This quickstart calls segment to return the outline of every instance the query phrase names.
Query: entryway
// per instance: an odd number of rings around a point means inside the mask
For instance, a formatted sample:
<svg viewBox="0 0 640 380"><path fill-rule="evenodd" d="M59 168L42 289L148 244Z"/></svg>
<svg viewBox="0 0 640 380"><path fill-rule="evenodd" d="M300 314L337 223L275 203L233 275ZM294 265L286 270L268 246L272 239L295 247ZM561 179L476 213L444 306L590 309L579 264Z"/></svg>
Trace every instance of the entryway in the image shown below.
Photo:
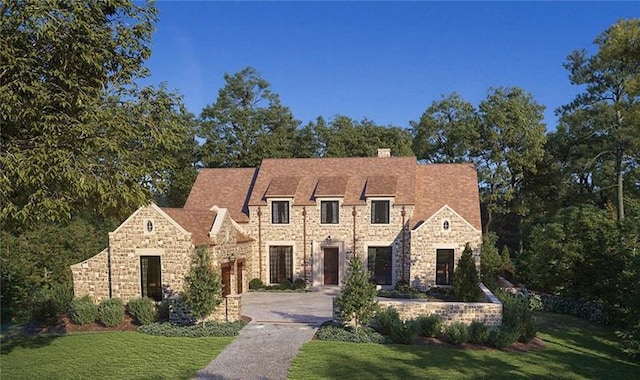
<svg viewBox="0 0 640 380"><path fill-rule="evenodd" d="M324 274L324 285L338 285L339 278L338 274L339 262L339 251L337 247L324 247L323 250Z"/></svg>

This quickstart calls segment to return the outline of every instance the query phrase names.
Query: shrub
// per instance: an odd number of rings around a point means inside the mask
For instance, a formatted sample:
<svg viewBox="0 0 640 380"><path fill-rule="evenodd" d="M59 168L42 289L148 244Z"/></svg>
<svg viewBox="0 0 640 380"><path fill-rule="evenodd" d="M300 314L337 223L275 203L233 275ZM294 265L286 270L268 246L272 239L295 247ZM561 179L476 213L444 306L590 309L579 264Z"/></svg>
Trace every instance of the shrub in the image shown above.
<svg viewBox="0 0 640 380"><path fill-rule="evenodd" d="M417 334L416 328L414 320L409 320L405 321L399 321L391 325L390 334L391 339L394 343L401 344L411 344L415 341Z"/></svg>
<svg viewBox="0 0 640 380"><path fill-rule="evenodd" d="M400 292L408 292L412 289L410 285L409 281L401 279L396 282L394 289Z"/></svg>
<svg viewBox="0 0 640 380"><path fill-rule="evenodd" d="M530 308L530 303L529 298L521 294L510 294L503 291L498 291L494 294L500 299L503 304L503 325L509 328L517 334L515 339L525 342L531 341L537 335L537 324Z"/></svg>
<svg viewBox="0 0 640 380"><path fill-rule="evenodd" d="M306 283L304 279L298 278L294 280L293 285L293 289L298 290L302 290L306 288Z"/></svg>
<svg viewBox="0 0 640 380"><path fill-rule="evenodd" d="M44 288L34 295L31 311L31 316L32 320L42 325L46 325L51 326L56 324L59 320L60 316L68 311L70 303L73 297L71 289L68 284L54 284L49 287Z"/></svg>
<svg viewBox="0 0 640 380"><path fill-rule="evenodd" d="M514 343L517 339L518 335L514 330L509 327L503 325L497 328L491 329L489 336L489 341L495 348L501 349L509 346Z"/></svg>
<svg viewBox="0 0 640 380"><path fill-rule="evenodd" d="M185 278L185 289L182 295L182 299L189 312L197 319L203 319L212 313L217 306L222 302L222 283L217 269L212 265L209 253L203 246L196 249L190 270Z"/></svg>
<svg viewBox="0 0 640 380"><path fill-rule="evenodd" d="M101 323L108 327L116 326L122 323L123 319L124 319L125 309L123 301L119 298L112 298L110 299L106 299L101 302L98 308L98 313L99 319Z"/></svg>
<svg viewBox="0 0 640 380"><path fill-rule="evenodd" d="M255 278L249 281L249 289L252 290L256 290L260 289L264 286L263 281L259 278Z"/></svg>
<svg viewBox="0 0 640 380"><path fill-rule="evenodd" d="M468 326L469 337L469 341L475 344L485 344L489 340L490 330L488 326L483 323L479 321L474 321Z"/></svg>
<svg viewBox="0 0 640 380"><path fill-rule="evenodd" d="M227 323L205 322L201 325L177 326L167 322L161 323L154 323L147 325L140 326L138 329L139 332L151 335L171 337L215 337L236 336L239 332L246 324L243 320Z"/></svg>
<svg viewBox="0 0 640 380"><path fill-rule="evenodd" d="M461 322L454 322L449 325L445 329L447 337L450 342L455 345L461 345L469 341L469 336L468 329L467 325Z"/></svg>
<svg viewBox="0 0 640 380"><path fill-rule="evenodd" d="M484 234L483 239L480 264L481 272L481 279L486 287L493 291L498 288L498 283L497 278L500 272L501 266L501 257L495 245L498 238L494 231L487 234Z"/></svg>
<svg viewBox="0 0 640 380"><path fill-rule="evenodd" d="M83 325L90 324L95 322L98 316L98 306L95 304L90 295L86 295L72 301L70 311L70 316L72 321L77 324Z"/></svg>
<svg viewBox="0 0 640 380"><path fill-rule="evenodd" d="M330 324L321 326L316 334L316 338L320 340L339 341L345 342L366 343L385 343L385 337L368 327L363 327L357 330L349 327L345 327L332 323Z"/></svg>
<svg viewBox="0 0 640 380"><path fill-rule="evenodd" d="M467 243L455 269L453 280L453 291L458 300L464 302L477 302L481 296L481 291L479 288L479 281L476 266L472 256L472 250L469 243Z"/></svg>
<svg viewBox="0 0 640 380"><path fill-rule="evenodd" d="M360 325L368 323L374 316L378 308L378 304L375 300L376 292L376 286L368 281L369 274L358 255L353 255L349 260L344 289L336 298L335 302L339 312L341 321L345 323L354 320L355 328L358 329Z"/></svg>
<svg viewBox="0 0 640 380"><path fill-rule="evenodd" d="M291 281L292 280L286 279L280 283L279 288L282 290L291 290L293 286L293 285Z"/></svg>
<svg viewBox="0 0 640 380"><path fill-rule="evenodd" d="M398 312L394 307L389 307L378 312L373 322L373 326L380 334L385 335L391 335L392 326L401 323L400 317Z"/></svg>
<svg viewBox="0 0 640 380"><path fill-rule="evenodd" d="M157 317L158 321L168 321L169 319L170 305L170 301L168 300L163 300L158 307L157 313Z"/></svg>
<svg viewBox="0 0 640 380"><path fill-rule="evenodd" d="M416 324L418 335L426 337L436 337L441 334L444 321L442 317L436 314L431 314L433 315L417 317Z"/></svg>
<svg viewBox="0 0 640 380"><path fill-rule="evenodd" d="M128 309L129 313L133 316L138 324L145 325L151 324L155 321L157 316L156 309L155 305L153 300L147 297L142 298L134 298L129 301L128 305Z"/></svg>

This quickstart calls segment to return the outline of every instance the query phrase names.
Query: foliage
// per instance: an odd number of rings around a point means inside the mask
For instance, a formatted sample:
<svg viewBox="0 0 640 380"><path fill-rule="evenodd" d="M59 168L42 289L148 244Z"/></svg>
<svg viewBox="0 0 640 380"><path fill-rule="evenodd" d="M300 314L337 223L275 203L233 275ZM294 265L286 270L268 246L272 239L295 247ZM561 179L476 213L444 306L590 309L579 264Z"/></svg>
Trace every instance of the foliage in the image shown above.
<svg viewBox="0 0 640 380"><path fill-rule="evenodd" d="M298 278L294 280L293 285L293 289L296 290L302 290L306 289L307 285L304 279Z"/></svg>
<svg viewBox="0 0 640 380"><path fill-rule="evenodd" d="M516 341L518 337L518 333L514 331L511 327L503 325L498 327L491 330L489 336L489 342L495 347L499 349L505 348L511 345Z"/></svg>
<svg viewBox="0 0 640 380"><path fill-rule="evenodd" d="M372 322L372 325L376 331L383 335L390 335L393 325L401 323L400 317L398 311L393 307L388 307L378 311L375 317Z"/></svg>
<svg viewBox="0 0 640 380"><path fill-rule="evenodd" d="M111 299L106 299L101 302L98 307L98 316L101 323L108 327L116 326L122 323L124 319L125 311L125 307L122 299L118 298L109 298Z"/></svg>
<svg viewBox="0 0 640 380"><path fill-rule="evenodd" d="M249 289L252 290L257 290L263 287L264 285L262 280L258 278L253 278L255 279L250 280L249 285Z"/></svg>
<svg viewBox="0 0 640 380"><path fill-rule="evenodd" d="M401 279L396 282L394 289L395 290L399 292L411 292L416 289L410 286L410 284L408 280Z"/></svg>
<svg viewBox="0 0 640 380"><path fill-rule="evenodd" d="M266 80L262 79L255 68L247 67L232 75L224 74L225 85L219 90L216 102L202 109L200 128L197 135L205 141L202 147L202 160L206 167L257 167L263 158L281 158L292 157L296 140L296 131L299 121L295 120L290 110L281 104L278 95L271 92L270 85Z"/></svg>
<svg viewBox="0 0 640 380"><path fill-rule="evenodd" d="M71 319L74 323L82 325L91 324L95 322L98 317L98 307L93 300L90 295L86 295L79 298L74 299L71 303L70 311L70 315Z"/></svg>
<svg viewBox="0 0 640 380"><path fill-rule="evenodd" d="M405 321L398 321L391 324L390 337L393 343L400 344L413 344L418 334L416 327L415 321L410 319Z"/></svg>
<svg viewBox="0 0 640 380"><path fill-rule="evenodd" d="M59 320L60 316L68 311L70 303L73 297L71 290L64 284L51 284L37 290L33 297L33 301L31 307L31 319L34 321L43 325L52 326L56 324Z"/></svg>
<svg viewBox="0 0 640 380"><path fill-rule="evenodd" d="M481 294L476 266L472 254L472 250L468 242L456 266L453 279L453 291L457 299L462 302L476 302L480 300Z"/></svg>
<svg viewBox="0 0 640 380"><path fill-rule="evenodd" d="M370 276L367 270L363 265L361 260L356 254L349 259L344 288L340 294L336 297L336 304L339 310L340 318L343 323L347 323L353 320L357 329L363 324L367 323L374 317L379 305L375 300L376 292L375 285L368 281Z"/></svg>
<svg viewBox="0 0 640 380"><path fill-rule="evenodd" d="M157 318L157 313L155 304L153 300L147 297L139 297L130 299L127 305L128 310L129 314L133 316L138 324L147 325L153 323Z"/></svg>
<svg viewBox="0 0 640 380"><path fill-rule="evenodd" d="M385 337L368 327L363 327L359 329L333 324L327 324L320 327L316 333L315 337L320 340L348 342L363 343L385 343Z"/></svg>
<svg viewBox="0 0 640 380"><path fill-rule="evenodd" d="M51 289L64 289L70 303L71 275L69 265L79 262L98 253L106 244L106 230L113 225L108 222L102 222L96 227L87 219L76 217L71 222L60 225L44 222L39 228L27 231L17 236L0 230L0 290L3 313L2 321L23 321L30 318L36 295L44 293L49 294Z"/></svg>
<svg viewBox="0 0 640 380"><path fill-rule="evenodd" d="M548 294L543 294L540 296L541 304L541 309L547 312L571 315L597 323L606 324L613 322L607 312L604 304L594 301L577 300L571 298Z"/></svg>
<svg viewBox="0 0 640 380"><path fill-rule="evenodd" d="M480 263L481 282L489 289L493 291L498 288L497 278L500 273L501 263L501 259L496 246L498 237L494 232L490 232L483 235L483 242L481 250Z"/></svg>
<svg viewBox="0 0 640 380"><path fill-rule="evenodd" d="M416 319L416 325L419 336L430 337L437 337L442 333L442 329L444 325L444 320L439 314L433 314L428 316L421 316Z"/></svg>
<svg viewBox="0 0 640 380"><path fill-rule="evenodd" d="M205 322L201 325L177 326L167 322L159 323L158 322L140 326L137 331L145 334L170 337L222 337L237 336L239 331L248 323L242 320L232 322L221 323L213 322Z"/></svg>
<svg viewBox="0 0 640 380"><path fill-rule="evenodd" d="M461 322L454 322L450 324L445 328L445 333L449 342L455 345L461 345L469 341L469 333L467 325Z"/></svg>
<svg viewBox="0 0 640 380"><path fill-rule="evenodd" d="M282 290L290 290L293 288L293 284L290 279L285 279L279 284L279 288Z"/></svg>
<svg viewBox="0 0 640 380"><path fill-rule="evenodd" d="M113 331L94 334L68 334L61 336L51 336L29 337L19 336L8 338L4 335L2 341L2 379L94 379L98 380L143 378L166 379L196 378L198 370L202 369L230 343L233 338L224 338L208 337L196 339L176 337L176 339L130 332ZM140 353L144 353L145 360L141 360Z"/></svg>
<svg viewBox="0 0 640 380"><path fill-rule="evenodd" d="M3 169L0 175L0 218L5 229L13 231L34 228L44 221L63 222L84 211L102 217L122 218L139 206L149 201L153 191L163 191L166 187L169 173L174 169L173 153L180 147L189 131L182 118L186 112L179 97L163 88L137 88L136 81L147 74L144 62L151 55L150 44L157 12L152 4L137 5L127 0L105 6L102 0L69 3L49 2L41 6L19 1L5 2L0 8L0 47L0 111L2 121L0 165Z"/></svg>
<svg viewBox="0 0 640 380"><path fill-rule="evenodd" d="M198 319L203 319L212 313L217 306L222 302L222 284L218 272L212 265L209 253L205 247L199 247L196 250L189 273L185 277L185 289L182 295L182 300L193 316Z"/></svg>
<svg viewBox="0 0 640 380"><path fill-rule="evenodd" d="M468 326L469 340L470 342L476 344L483 344L487 343L489 339L490 331L489 327L483 323L479 321L474 321Z"/></svg>
<svg viewBox="0 0 640 380"><path fill-rule="evenodd" d="M512 330L516 335L517 340L527 343L536 337L538 327L535 318L531 309L528 297L522 294L513 294L502 291L498 291L494 294L499 298L503 305L503 312L502 325Z"/></svg>

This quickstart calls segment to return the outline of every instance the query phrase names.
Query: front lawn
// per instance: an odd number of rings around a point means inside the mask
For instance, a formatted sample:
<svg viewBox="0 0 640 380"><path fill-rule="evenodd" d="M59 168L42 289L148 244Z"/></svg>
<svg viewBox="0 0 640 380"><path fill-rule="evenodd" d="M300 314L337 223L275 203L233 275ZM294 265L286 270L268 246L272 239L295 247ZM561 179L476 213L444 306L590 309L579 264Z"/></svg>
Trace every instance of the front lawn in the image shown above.
<svg viewBox="0 0 640 380"><path fill-rule="evenodd" d="M443 379L472 378L511 379L515 378L592 379L633 379L640 373L640 363L632 361L620 351L611 330L574 317L544 313L536 315L541 324L539 337L547 344L544 348L528 352L509 352L490 349L462 349L443 346L412 346L348 343L315 340L304 345L300 353L294 360L289 373L291 379L347 378L352 379L417 379L434 378Z"/></svg>
<svg viewBox="0 0 640 380"><path fill-rule="evenodd" d="M99 333L83 333L54 337L37 337L33 338L13 337L2 339L0 360L1 376L4 379L185 379L193 377L199 369L203 368L221 352L234 338L228 337L185 338L152 336L136 332L103 332Z"/></svg>

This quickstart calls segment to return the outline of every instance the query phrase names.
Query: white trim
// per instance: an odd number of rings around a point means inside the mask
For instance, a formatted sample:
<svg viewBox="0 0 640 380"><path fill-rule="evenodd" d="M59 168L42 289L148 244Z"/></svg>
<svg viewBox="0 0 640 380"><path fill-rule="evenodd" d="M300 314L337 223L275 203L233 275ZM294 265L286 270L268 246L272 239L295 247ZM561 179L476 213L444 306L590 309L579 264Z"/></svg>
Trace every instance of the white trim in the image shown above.
<svg viewBox="0 0 640 380"><path fill-rule="evenodd" d="M271 285L276 284L270 282L271 275L270 270L270 253L269 246L292 246L292 282L296 279L297 268L296 263L296 245L294 240L286 241L282 241L272 240L264 242L265 254L266 252L264 261L266 276L264 283Z"/></svg>
<svg viewBox="0 0 640 380"><path fill-rule="evenodd" d="M293 198L268 198L267 203L268 204L269 216L268 223L272 226L290 226L292 217L292 208ZM273 201L280 202L284 201L288 202L288 223L273 223Z"/></svg>
<svg viewBox="0 0 640 380"><path fill-rule="evenodd" d="M413 230L416 231L420 229L425 225L429 223L442 212L445 208L451 212L457 217L459 218L474 231L476 232L480 232L480 230L476 228L472 225L464 218L453 209L449 206L446 203L445 205L435 212L427 219L416 228ZM448 219L450 224L452 223L452 219ZM439 229L442 229L442 226L440 225ZM449 230L450 232L451 228L451 226Z"/></svg>
<svg viewBox="0 0 640 380"><path fill-rule="evenodd" d="M394 205L394 197L367 197L367 204L369 212L368 215L368 224L371 226L387 226L391 225L392 216L392 212ZM389 221L386 223L372 223L372 216L373 211L372 202L374 201L389 201L389 206L388 215Z"/></svg>
<svg viewBox="0 0 640 380"><path fill-rule="evenodd" d="M227 215L227 209L225 208L218 208L216 216L209 232L209 237L212 238L216 236L220 231L222 227L224 220L224 219Z"/></svg>
<svg viewBox="0 0 640 380"><path fill-rule="evenodd" d="M318 212L319 217L318 224L321 226L336 226L340 225L342 216L342 205L343 201L342 198L328 197L316 197L317 201L316 201ZM332 202L337 200L338 204L338 223L322 223L322 205L321 207L322 202Z"/></svg>

